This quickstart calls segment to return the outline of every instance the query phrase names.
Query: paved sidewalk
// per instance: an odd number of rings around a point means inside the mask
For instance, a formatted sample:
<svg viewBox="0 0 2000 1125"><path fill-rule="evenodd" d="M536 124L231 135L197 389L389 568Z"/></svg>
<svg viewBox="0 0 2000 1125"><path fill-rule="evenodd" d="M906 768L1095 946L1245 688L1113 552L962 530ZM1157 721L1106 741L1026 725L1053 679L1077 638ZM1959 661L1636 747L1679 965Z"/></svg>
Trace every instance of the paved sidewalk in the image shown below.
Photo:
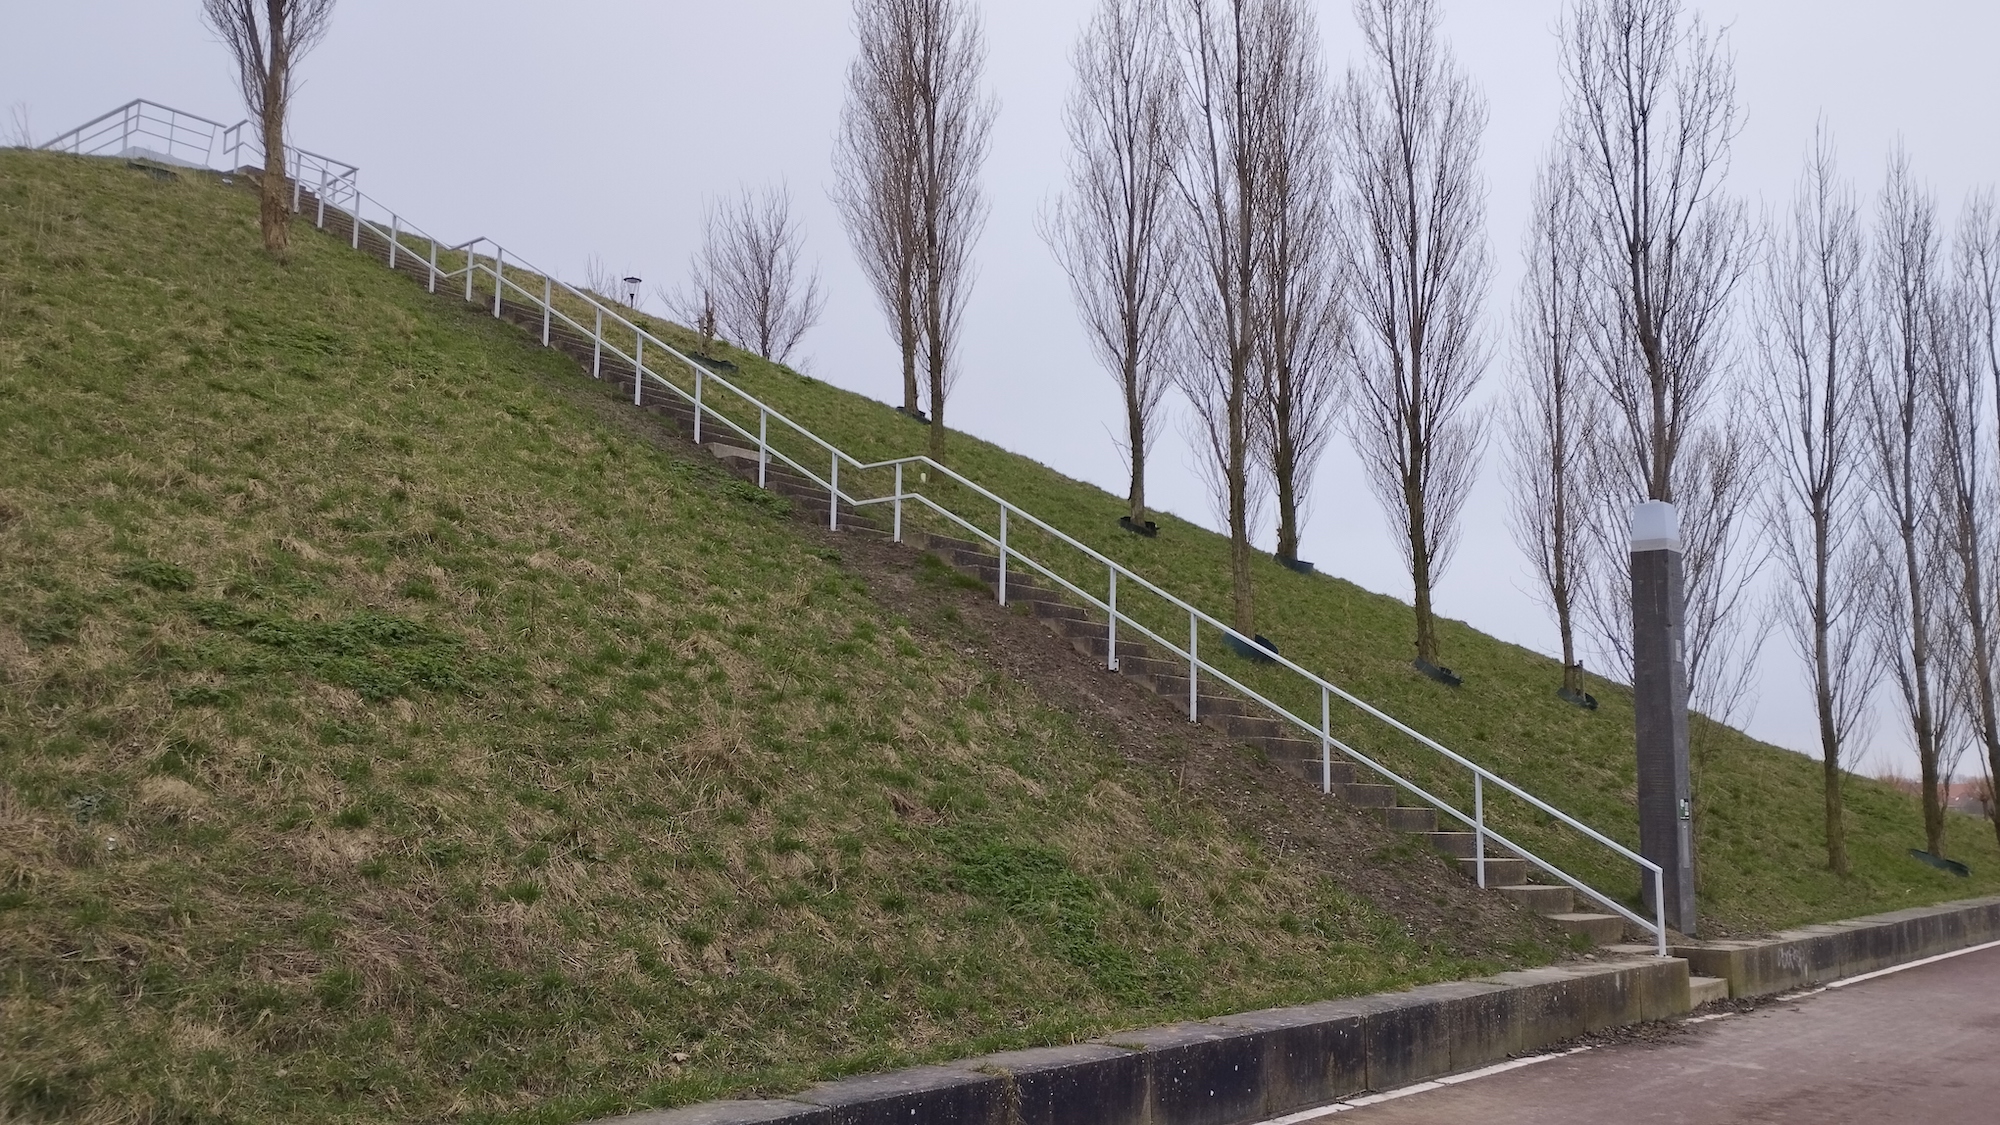
<svg viewBox="0 0 2000 1125"><path fill-rule="evenodd" d="M1952 958L1694 1026L1680 1039L1660 1044L1632 1043L1600 1048L1319 1118L1334 1125L1406 1125L1477 1122L1481 1125L1764 1125L1853 1125L1910 1122L1920 1125L1993 1125L2000 1120L2000 947Z"/></svg>

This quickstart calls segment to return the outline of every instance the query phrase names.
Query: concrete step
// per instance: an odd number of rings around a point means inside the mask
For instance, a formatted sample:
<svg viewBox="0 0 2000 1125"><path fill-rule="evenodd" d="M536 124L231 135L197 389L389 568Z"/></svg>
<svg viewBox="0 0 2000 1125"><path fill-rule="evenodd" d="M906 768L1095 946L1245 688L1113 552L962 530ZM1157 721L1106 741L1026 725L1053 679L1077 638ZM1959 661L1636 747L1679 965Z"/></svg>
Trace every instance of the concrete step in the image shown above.
<svg viewBox="0 0 2000 1125"><path fill-rule="evenodd" d="M1495 889L1498 893L1532 912L1549 916L1571 913L1574 909L1573 891L1566 885L1517 884L1493 887L1489 870L1489 888Z"/></svg>
<svg viewBox="0 0 2000 1125"><path fill-rule="evenodd" d="M1622 940L1626 921L1617 915L1592 913L1561 913L1549 915L1551 919L1573 934L1584 935L1595 946L1611 945Z"/></svg>
<svg viewBox="0 0 2000 1125"><path fill-rule="evenodd" d="M1350 804L1358 807L1386 809L1395 807L1396 792L1392 786L1367 783L1349 783L1335 787L1335 794Z"/></svg>
<svg viewBox="0 0 2000 1125"><path fill-rule="evenodd" d="M1437 812L1434 808L1392 807L1381 810L1385 821L1391 829L1402 832L1415 833L1429 833L1435 831L1437 824Z"/></svg>
<svg viewBox="0 0 2000 1125"><path fill-rule="evenodd" d="M1503 885L1523 885L1527 879L1527 861L1517 858L1497 858L1490 856L1485 860L1486 874L1486 887L1491 888ZM1478 867L1475 859L1459 858L1458 862L1461 872L1466 878L1477 881Z"/></svg>
<svg viewBox="0 0 2000 1125"><path fill-rule="evenodd" d="M1691 975L1689 979L1691 1004L1695 1008L1699 1008L1706 1004L1724 1001L1729 998L1729 981L1725 978ZM1647 947L1647 953L1653 952L1651 947Z"/></svg>

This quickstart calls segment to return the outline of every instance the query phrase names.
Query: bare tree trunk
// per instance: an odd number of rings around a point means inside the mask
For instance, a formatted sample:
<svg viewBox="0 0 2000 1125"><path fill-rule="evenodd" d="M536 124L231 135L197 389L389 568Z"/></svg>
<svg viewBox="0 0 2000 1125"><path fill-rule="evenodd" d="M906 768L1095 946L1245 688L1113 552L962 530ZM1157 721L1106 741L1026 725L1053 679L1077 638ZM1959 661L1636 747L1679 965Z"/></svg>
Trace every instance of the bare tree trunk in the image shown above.
<svg viewBox="0 0 2000 1125"><path fill-rule="evenodd" d="M1265 82L1269 88L1261 165L1266 204L1257 267L1261 277L1264 337L1259 348L1260 375L1254 397L1260 414L1252 438L1262 442L1277 504L1277 556L1283 560L1297 561L1303 521L1315 472L1333 428L1340 363L1344 362L1350 328L1338 238L1339 182L1331 157L1335 116L1322 65L1318 30L1308 8L1280 6L1272 11Z"/></svg>
<svg viewBox="0 0 2000 1125"><path fill-rule="evenodd" d="M335 0L203 0L204 19L232 54L238 73L238 83L252 116L258 120L266 160L260 186L260 225L266 251L281 257L289 250L290 186L286 168L285 132L296 63L325 37Z"/></svg>
<svg viewBox="0 0 2000 1125"><path fill-rule="evenodd" d="M1919 761L1927 846L1935 853L1943 847L1944 814L1939 763L1941 752L1938 671L1933 662L1940 619L1941 548L1930 492L1928 459L1937 423L1931 369L1936 360L1932 313L1937 301L1939 244L1934 201L1913 185L1907 158L1899 150L1891 159L1886 183L1878 204L1873 295L1881 342L1865 414L1874 488L1881 514L1875 530L1877 651L1900 688Z"/></svg>
<svg viewBox="0 0 2000 1125"><path fill-rule="evenodd" d="M1863 642L1864 586L1854 580L1855 529L1861 517L1855 416L1864 401L1867 355L1862 235L1852 189L1839 179L1830 140L1822 133L1803 177L1789 218L1765 239L1770 249L1757 288L1758 392L1769 460L1779 469L1766 504L1766 525L1787 579L1786 617L1810 674L1822 756L1827 867L1838 875L1847 874L1842 785L1850 734L1865 713L1875 667Z"/></svg>
<svg viewBox="0 0 2000 1125"><path fill-rule="evenodd" d="M1537 179L1534 209L1524 247L1525 274L1515 308L1514 356L1516 374L1505 417L1513 531L1518 545L1533 562L1557 622L1563 669L1561 688L1575 701L1583 696L1582 671L1576 655L1573 600L1583 545L1573 525L1584 481L1584 462L1592 431L1582 358L1587 300L1578 225L1582 217L1572 154L1558 149Z"/></svg>
<svg viewBox="0 0 2000 1125"><path fill-rule="evenodd" d="M1246 637L1255 634L1249 527L1253 366L1261 336L1255 237L1263 200L1259 163L1269 93L1261 81L1272 19L1295 5L1297 0L1175 0L1177 33L1188 96L1188 145L1175 172L1194 276L1184 290L1186 335L1176 379L1195 408L1230 536L1232 626Z"/></svg>
<svg viewBox="0 0 2000 1125"><path fill-rule="evenodd" d="M1350 73L1338 141L1348 192L1342 232L1354 281L1349 287L1356 327L1348 353L1356 387L1356 413L1350 424L1379 499L1397 530L1414 587L1416 658L1421 665L1437 666L1440 656L1431 593L1455 543L1460 511L1473 483L1483 439L1483 421L1468 405L1487 360L1477 324L1490 269L1483 231L1484 205L1477 160L1487 114L1483 102L1439 38L1435 0L1356 0L1355 8L1372 63L1368 74Z"/></svg>
<svg viewBox="0 0 2000 1125"><path fill-rule="evenodd" d="M860 50L849 69L847 90L834 157L837 185L833 194L858 257L896 340L900 359L905 413L915 418L920 410L919 352L922 329L919 314L923 270L918 208L918 107L913 55L916 9L906 0L854 0L854 26Z"/></svg>
<svg viewBox="0 0 2000 1125"><path fill-rule="evenodd" d="M1988 585L2000 544L2000 451L1990 450L1985 425L1987 386L2000 387L2000 223L1991 193L1973 197L1962 219L1955 248L1957 275L1955 289L1936 312L1939 357L1934 369L1939 410L1938 477L1955 574L1961 623L1967 644L1962 680L1970 697L1971 718L1990 768L2000 767L2000 706L1995 686L1996 591Z"/></svg>
<svg viewBox="0 0 2000 1125"><path fill-rule="evenodd" d="M1727 506L1681 494L1694 484L1741 481L1685 461L1683 449L1702 444L1734 474L1749 467L1728 460L1742 439L1736 402L1713 411L1717 395L1728 390L1729 311L1734 290L1749 264L1749 234L1741 205L1721 191L1738 119L1733 64L1721 36L1685 12L1682 0L1580 0L1562 25L1566 114L1561 143L1575 161L1585 213L1580 225L1594 278L1588 336L1606 431L1592 449L1591 568L1579 599L1607 664L1620 671L1630 663L1630 582L1624 546L1631 505L1648 499L1677 503L1688 538L1712 544L1708 556L1687 555L1690 614L1709 623L1699 635L1691 628L1688 645L1691 692L1699 699L1695 665L1705 663L1713 670L1707 711L1741 692L1749 663L1736 615L1696 601L1738 601L1755 568L1742 566Z"/></svg>

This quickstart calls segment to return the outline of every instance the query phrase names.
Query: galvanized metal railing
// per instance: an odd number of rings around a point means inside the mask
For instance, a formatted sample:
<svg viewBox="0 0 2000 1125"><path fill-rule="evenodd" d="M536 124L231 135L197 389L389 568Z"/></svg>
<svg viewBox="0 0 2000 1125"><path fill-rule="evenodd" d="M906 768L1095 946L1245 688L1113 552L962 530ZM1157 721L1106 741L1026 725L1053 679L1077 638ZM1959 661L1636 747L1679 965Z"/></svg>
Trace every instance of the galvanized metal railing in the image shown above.
<svg viewBox="0 0 2000 1125"><path fill-rule="evenodd" d="M701 363L592 294L563 283L484 237L447 249L465 255L465 265L446 271L437 263L437 242L427 238L429 287L462 277L467 302L474 300L476 277L491 280L493 316L502 317L510 292L524 305L541 313L541 343L547 347L558 322L593 343L593 375L600 375L606 352L634 371L634 402L642 405L647 387L671 394L692 408L695 443L721 430L740 439L756 451L760 487L774 460L827 493L827 526L838 530L843 505L855 510L885 506L891 508L891 536L903 540L906 505L916 505L993 548L998 564L997 599L1007 603L1009 564L1024 566L1106 616L1107 668L1118 670L1119 629L1129 629L1188 664L1190 721L1199 721L1202 678L1225 685L1321 745L1321 789L1329 793L1335 751L1473 832L1477 880L1485 888L1489 840L1650 934L1660 957L1666 955L1662 869L1637 852L1286 657L1263 649L1269 660L1316 689L1321 707L1317 723L1300 716L1199 654L1199 632L1203 625L1248 646L1256 641L947 465L923 455L863 462ZM1485 815L1489 788L1507 794L1637 866L1653 886L1654 918L1646 918L1494 828ZM1469 814L1333 734L1332 705L1337 701L1413 740L1470 775L1474 801ZM1106 582L1101 596L1019 549L1009 532L1025 524L1103 569ZM912 469L951 483L991 504L999 517L995 533L907 484ZM1168 638L1118 605L1120 585L1149 594L1186 615L1190 633L1185 645ZM386 243L391 267L401 255L418 253L401 242L419 231L378 202L385 223L363 217L358 204L374 202L363 194L352 214L351 232L357 247L364 228ZM884 495L861 495L841 486L843 465L850 481L887 470L894 484ZM771 438L773 424L819 452L817 466L784 450ZM687 370L692 386L683 387L645 364L648 349ZM755 430L717 406L718 393L756 417ZM558 303L559 295L589 311L589 324L574 317Z"/></svg>
<svg viewBox="0 0 2000 1125"><path fill-rule="evenodd" d="M40 145L41 149L89 156L149 154L183 166L228 171L244 166L246 155L250 164L261 169L265 151L255 122L246 119L231 125L139 98ZM288 145L285 154L286 173L293 185L293 209L298 211L304 190L310 189L319 203L350 210L358 205L358 166Z"/></svg>
<svg viewBox="0 0 2000 1125"><path fill-rule="evenodd" d="M482 277L492 285L492 316L503 317L509 292L541 316L541 342L548 347L558 323L592 343L592 375L601 376L607 354L633 372L633 402L643 404L648 389L673 396L691 408L696 443L719 431L737 437L756 453L760 487L776 462L827 494L827 526L839 529L842 509L890 508L892 538L901 543L911 505L993 549L998 568L997 599L1007 603L1009 566L1023 566L1106 617L1106 668L1118 670L1121 629L1143 638L1187 665L1190 721L1200 721L1203 680L1224 685L1320 747L1321 788L1330 794L1335 751L1474 834L1476 880L1486 887L1490 845L1506 850L1651 935L1660 957L1667 953L1662 868L1630 848L1257 641L957 471L924 455L863 462L707 367L594 294L563 283L486 237L448 246L358 190L355 167L290 149L287 163L316 176L312 198L315 225L327 226L329 212L347 221L351 246L361 249L365 231L386 246L387 265L397 269L405 258L421 263L429 291L462 279L464 300L473 302ZM1489 789L1510 796L1635 866L1651 886L1654 916L1648 919L1496 829L1486 813ZM1471 812L1409 779L1334 733L1335 702L1428 750L1470 778ZM1318 697L1318 720L1313 722L1201 655L1200 634L1205 627L1291 675L1294 686ZM80 153L102 152L114 134L124 152L146 124L153 103L135 102L43 146ZM1019 538L1023 529L1069 551L1104 575L1102 594L1022 549ZM927 488L931 477L989 506L998 517L993 531L909 483L912 469ZM1130 598L1136 590L1187 621L1187 640L1170 639L1131 610ZM241 129L179 114L211 129L210 154L251 146ZM688 388L646 364L649 345L655 356L687 371ZM886 478L893 483L880 494L865 494L852 482ZM305 177L294 176L294 211L304 203Z"/></svg>

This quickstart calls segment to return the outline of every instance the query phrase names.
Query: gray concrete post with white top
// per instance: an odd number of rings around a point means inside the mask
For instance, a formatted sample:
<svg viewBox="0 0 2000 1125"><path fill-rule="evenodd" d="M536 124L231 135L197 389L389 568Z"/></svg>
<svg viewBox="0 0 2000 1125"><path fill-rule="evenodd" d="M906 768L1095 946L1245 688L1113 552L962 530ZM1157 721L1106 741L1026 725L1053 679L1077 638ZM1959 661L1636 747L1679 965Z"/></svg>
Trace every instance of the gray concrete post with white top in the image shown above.
<svg viewBox="0 0 2000 1125"><path fill-rule="evenodd" d="M1669 502L1649 501L1633 508L1631 563L1633 587L1633 677L1641 854L1663 868L1664 917L1668 926L1687 936L1695 936L1694 848L1689 768L1688 685L1685 663L1685 601L1683 551L1677 510ZM1654 906L1653 882L1648 872L1640 873L1648 908Z"/></svg>

